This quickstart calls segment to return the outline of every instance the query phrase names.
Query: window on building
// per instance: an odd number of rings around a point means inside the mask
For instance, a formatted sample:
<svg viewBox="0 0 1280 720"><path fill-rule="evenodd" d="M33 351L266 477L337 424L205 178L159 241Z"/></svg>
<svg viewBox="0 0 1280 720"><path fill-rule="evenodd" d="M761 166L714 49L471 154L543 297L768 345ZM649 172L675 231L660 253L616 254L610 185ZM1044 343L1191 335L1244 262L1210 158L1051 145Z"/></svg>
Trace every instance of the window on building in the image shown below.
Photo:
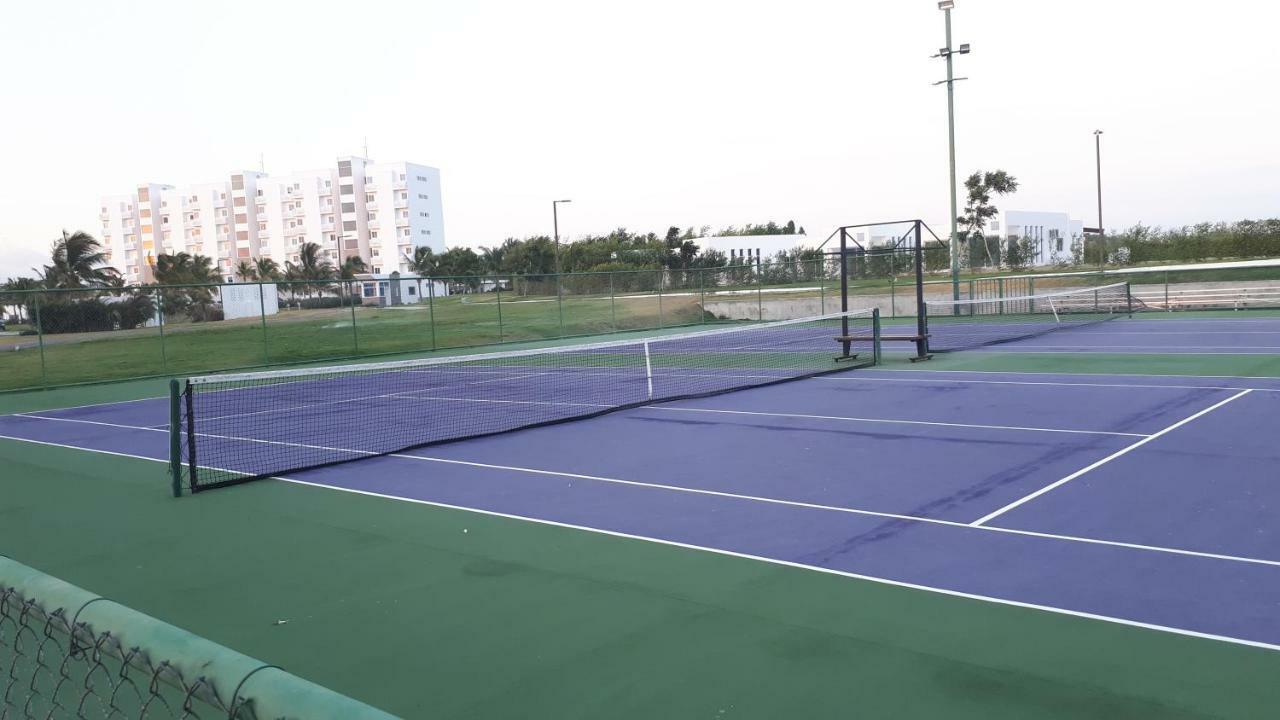
<svg viewBox="0 0 1280 720"><path fill-rule="evenodd" d="M353 194L354 190L353 185L340 185L340 194L345 195L349 195Z"/></svg>
<svg viewBox="0 0 1280 720"><path fill-rule="evenodd" d="M262 197L264 193L263 189L259 188L256 191L256 196L258 197Z"/></svg>
<svg viewBox="0 0 1280 720"><path fill-rule="evenodd" d="M266 213L266 209L265 205L257 205L255 209L257 214L261 215Z"/></svg>
<svg viewBox="0 0 1280 720"><path fill-rule="evenodd" d="M402 234L403 236L407 237L411 235L411 232L409 228L404 228Z"/></svg>
<svg viewBox="0 0 1280 720"><path fill-rule="evenodd" d="M357 230L357 225L356 221L343 221L343 232L353 232Z"/></svg>
<svg viewBox="0 0 1280 720"><path fill-rule="evenodd" d="M402 182L406 180L406 175L402 173L398 175L399 181L403 181Z"/></svg>
<svg viewBox="0 0 1280 720"><path fill-rule="evenodd" d="M402 190L399 194L399 199L406 200L407 200L407 192Z"/></svg>
<svg viewBox="0 0 1280 720"><path fill-rule="evenodd" d="M169 224L170 217L168 215L164 215L161 219L161 225L165 225Z"/></svg>
<svg viewBox="0 0 1280 720"><path fill-rule="evenodd" d="M267 229L267 223L265 222L259 222L258 224L259 230L264 231Z"/></svg>
<svg viewBox="0 0 1280 720"><path fill-rule="evenodd" d="M246 206L246 198L242 196L238 196L233 199L233 205L237 207L242 207Z"/></svg>
<svg viewBox="0 0 1280 720"><path fill-rule="evenodd" d="M377 213L375 212L369 212L368 215L368 219L369 221L373 221L377 220Z"/></svg>
<svg viewBox="0 0 1280 720"><path fill-rule="evenodd" d="M416 176L416 180L423 182L427 181L427 178L424 176Z"/></svg>
<svg viewBox="0 0 1280 720"><path fill-rule="evenodd" d="M247 230L240 230L236 232L236 239L239 241L245 241L249 239L249 234Z"/></svg>
<svg viewBox="0 0 1280 720"><path fill-rule="evenodd" d="M325 180L324 183L324 187L329 188L331 188L331 180Z"/></svg>
<svg viewBox="0 0 1280 720"><path fill-rule="evenodd" d="M341 204L341 209L340 207L342 213L348 213L355 212L355 204L352 202L345 202Z"/></svg>
<svg viewBox="0 0 1280 720"><path fill-rule="evenodd" d="M233 175L231 179L231 183L233 190L244 190L244 175Z"/></svg>
<svg viewBox="0 0 1280 720"><path fill-rule="evenodd" d="M226 194L225 192L221 192L220 194L220 198L221 200L225 200L226 198Z"/></svg>
<svg viewBox="0 0 1280 720"><path fill-rule="evenodd" d="M1063 238L1060 237L1056 239L1056 250L1060 252L1064 250L1064 245Z"/></svg>
<svg viewBox="0 0 1280 720"><path fill-rule="evenodd" d="M420 216L426 218L424 217L429 217L429 213L425 212L419 212Z"/></svg>
<svg viewBox="0 0 1280 720"><path fill-rule="evenodd" d="M367 193L365 197L366 203L371 203L376 201L375 195L371 193Z"/></svg>
<svg viewBox="0 0 1280 720"><path fill-rule="evenodd" d="M370 238L373 239L377 239L378 237L378 231L376 230L370 230Z"/></svg>
<svg viewBox="0 0 1280 720"><path fill-rule="evenodd" d="M324 203L326 207L332 207L333 205L333 201L331 197L327 197L329 198L325 198L325 203Z"/></svg>
<svg viewBox="0 0 1280 720"><path fill-rule="evenodd" d="M137 194L139 202L149 202L149 188L145 187L140 187Z"/></svg>
<svg viewBox="0 0 1280 720"><path fill-rule="evenodd" d="M429 196L425 194L418 194L418 198L421 199L429 199Z"/></svg>
<svg viewBox="0 0 1280 720"><path fill-rule="evenodd" d="M349 161L339 161L338 166L338 173L340 177L350 177L352 174L352 163Z"/></svg>
<svg viewBox="0 0 1280 720"><path fill-rule="evenodd" d="M149 208L144 208L139 212L140 217L149 218L151 217L151 212Z"/></svg>

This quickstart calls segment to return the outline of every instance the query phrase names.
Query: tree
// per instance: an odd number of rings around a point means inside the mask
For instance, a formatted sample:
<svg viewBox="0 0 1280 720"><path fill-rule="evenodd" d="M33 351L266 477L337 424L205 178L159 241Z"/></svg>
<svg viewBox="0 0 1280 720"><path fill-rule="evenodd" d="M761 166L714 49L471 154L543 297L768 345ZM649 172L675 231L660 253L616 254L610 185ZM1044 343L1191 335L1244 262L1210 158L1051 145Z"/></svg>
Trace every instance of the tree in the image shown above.
<svg viewBox="0 0 1280 720"><path fill-rule="evenodd" d="M965 182L967 197L964 215L956 219L964 227L963 242L982 241L989 266L996 265L996 259L992 256L991 247L986 241L983 231L989 220L998 213L998 209L991 203L993 195L1004 196L1016 192L1019 186L1015 177L1002 170L989 172L979 171L972 174Z"/></svg>
<svg viewBox="0 0 1280 720"><path fill-rule="evenodd" d="M325 288L324 281L333 279L335 273L332 265L318 244L311 242L307 242L299 246L298 263L286 262L286 278L290 280L301 281L301 287L308 296L313 292L322 292Z"/></svg>
<svg viewBox="0 0 1280 720"><path fill-rule="evenodd" d="M368 267L364 260L357 255L346 257L338 270L338 275L340 279L347 280L354 280L357 273L368 273Z"/></svg>
<svg viewBox="0 0 1280 720"><path fill-rule="evenodd" d="M412 271L421 276L429 276L437 272L438 266L438 260L433 251L430 247L423 246L419 246L414 249L413 256L410 265Z"/></svg>
<svg viewBox="0 0 1280 720"><path fill-rule="evenodd" d="M0 288L0 306L15 308L17 321L21 323L30 322L34 317L35 295L34 291L42 288L41 282L33 278L20 277L16 278L9 278Z"/></svg>
<svg viewBox="0 0 1280 720"><path fill-rule="evenodd" d="M472 289L479 288L479 276L482 271L480 256L468 247L456 247L449 249L439 257L438 270L442 275L455 277Z"/></svg>
<svg viewBox="0 0 1280 720"><path fill-rule="evenodd" d="M255 260L255 275L257 279L263 281L278 280L281 276L279 265L272 259L267 257L260 257Z"/></svg>
<svg viewBox="0 0 1280 720"><path fill-rule="evenodd" d="M243 282L245 282L257 279L257 270L255 264L251 261L247 259L241 259L235 267L234 274Z"/></svg>
<svg viewBox="0 0 1280 720"><path fill-rule="evenodd" d="M61 237L53 242L51 249L51 265L45 265L42 270L35 270L42 276L44 287L51 288L103 287L120 273L114 268L106 265L106 253L100 242L88 234L81 231L69 234L64 230Z"/></svg>
<svg viewBox="0 0 1280 720"><path fill-rule="evenodd" d="M173 254L161 254L156 257L154 274L157 285L178 287L163 287L160 293L166 314L186 314L193 322L213 319L214 294L212 285L220 284L220 276L211 258L199 254L193 255L183 252Z"/></svg>

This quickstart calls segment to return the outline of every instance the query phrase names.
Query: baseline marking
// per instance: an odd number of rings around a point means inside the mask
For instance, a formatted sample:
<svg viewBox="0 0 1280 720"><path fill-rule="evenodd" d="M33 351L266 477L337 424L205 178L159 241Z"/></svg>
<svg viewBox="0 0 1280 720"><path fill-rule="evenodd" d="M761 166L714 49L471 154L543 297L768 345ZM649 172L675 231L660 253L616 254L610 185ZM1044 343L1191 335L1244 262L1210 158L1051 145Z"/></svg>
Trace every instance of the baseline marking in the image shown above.
<svg viewBox="0 0 1280 720"><path fill-rule="evenodd" d="M1193 414L1108 456L1015 501L971 523L975 527L980 526L1031 500L1047 493L1160 437L1181 427L1186 424L1244 396L1250 394L1252 390L1246 389Z"/></svg>
<svg viewBox="0 0 1280 720"><path fill-rule="evenodd" d="M538 518L349 488L309 481L280 477L275 479L289 483L399 502L404 502L585 532L754 561L805 571L815 572L896 587L1006 606L1032 610L1189 637L1280 652L1280 645L1266 642L1234 637L1038 604L861 574L728 550ZM1 435L1 439L93 452L156 462L168 462L160 459ZM980 529L998 531L1006 529L985 527ZM1081 539L1086 542L1111 543Z"/></svg>

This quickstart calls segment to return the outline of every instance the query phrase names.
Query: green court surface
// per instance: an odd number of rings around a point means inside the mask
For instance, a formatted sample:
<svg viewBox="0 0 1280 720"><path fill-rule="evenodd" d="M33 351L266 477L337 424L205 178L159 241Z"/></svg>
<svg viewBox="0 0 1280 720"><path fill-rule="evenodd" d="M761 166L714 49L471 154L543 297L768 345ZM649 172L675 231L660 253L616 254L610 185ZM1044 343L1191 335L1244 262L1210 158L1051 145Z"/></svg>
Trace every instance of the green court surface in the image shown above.
<svg viewBox="0 0 1280 720"><path fill-rule="evenodd" d="M603 718L947 717L952 718L1246 718L1270 716L1280 704L1280 652L930 592L666 544L277 481L263 481L178 500L170 497L164 463L0 439L0 553L402 717ZM974 370L1045 372L1280 376L1276 356L1158 356L961 353L914 366L891 354L887 367L918 372ZM0 413L165 395L163 380L0 396Z"/></svg>

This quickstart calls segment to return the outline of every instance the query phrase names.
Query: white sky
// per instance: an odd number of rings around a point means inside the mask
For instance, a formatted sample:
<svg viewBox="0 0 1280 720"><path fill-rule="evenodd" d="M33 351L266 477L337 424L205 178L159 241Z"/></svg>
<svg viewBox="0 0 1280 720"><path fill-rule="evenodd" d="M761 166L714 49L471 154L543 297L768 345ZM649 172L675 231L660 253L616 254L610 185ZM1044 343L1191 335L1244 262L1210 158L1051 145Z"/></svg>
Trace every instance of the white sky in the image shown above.
<svg viewBox="0 0 1280 720"><path fill-rule="evenodd" d="M328 166L337 155L360 154L365 135L374 159L416 161L441 168L447 242L475 246L551 230L550 200L573 198L560 215L566 236L625 226L634 230L794 219L820 240L838 224L922 216L943 233L947 212L945 90L929 84L944 77L943 62L928 57L943 45L943 18L934 0L612 2L607 0L356 2L93 2L10 3L0 31L0 131L5 167L0 176L0 278L29 271L63 227L99 234L98 198L149 181L179 184L215 180L265 159L269 173ZM1064 210L1094 225L1093 128L1103 128L1104 215L1108 228L1280 215L1280 4L1258 0L956 0L954 41L972 43L974 53L957 59L957 93L959 174L998 167L1016 175L1024 188L1001 206L1012 209Z"/></svg>

